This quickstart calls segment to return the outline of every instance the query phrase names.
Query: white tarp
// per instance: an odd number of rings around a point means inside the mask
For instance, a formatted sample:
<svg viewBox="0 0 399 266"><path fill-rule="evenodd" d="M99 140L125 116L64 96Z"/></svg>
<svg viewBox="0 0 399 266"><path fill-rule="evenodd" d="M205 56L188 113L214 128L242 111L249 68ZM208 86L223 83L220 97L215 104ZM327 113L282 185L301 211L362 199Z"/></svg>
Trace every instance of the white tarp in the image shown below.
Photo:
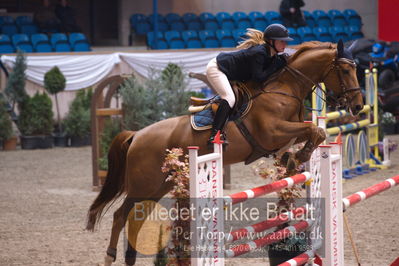
<svg viewBox="0 0 399 266"><path fill-rule="evenodd" d="M125 61L131 68L144 77L148 77L150 67L156 69L164 69L168 63L175 63L181 65L186 72L192 72L203 73L209 61L221 51L186 51L151 52L137 53L124 53L96 54L90 55L86 54L80 55L75 54L67 55L58 55L54 54L44 55L31 55L27 56L27 69L26 73L27 79L43 87L44 74L54 66L58 66L66 78L66 90L75 90L89 87L97 83L106 77L121 60ZM15 63L16 55L2 55L0 59L7 68L11 69ZM194 79L189 79L189 84L190 88L199 88L205 86L201 81Z"/></svg>

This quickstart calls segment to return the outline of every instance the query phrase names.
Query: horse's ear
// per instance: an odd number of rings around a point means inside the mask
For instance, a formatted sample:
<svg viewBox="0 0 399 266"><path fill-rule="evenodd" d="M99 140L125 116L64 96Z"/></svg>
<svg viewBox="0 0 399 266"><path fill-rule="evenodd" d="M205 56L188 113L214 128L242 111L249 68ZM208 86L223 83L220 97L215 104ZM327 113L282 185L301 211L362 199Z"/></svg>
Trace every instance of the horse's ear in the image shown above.
<svg viewBox="0 0 399 266"><path fill-rule="evenodd" d="M344 47L342 39L339 39L337 46L337 54L338 58L342 58L344 54Z"/></svg>

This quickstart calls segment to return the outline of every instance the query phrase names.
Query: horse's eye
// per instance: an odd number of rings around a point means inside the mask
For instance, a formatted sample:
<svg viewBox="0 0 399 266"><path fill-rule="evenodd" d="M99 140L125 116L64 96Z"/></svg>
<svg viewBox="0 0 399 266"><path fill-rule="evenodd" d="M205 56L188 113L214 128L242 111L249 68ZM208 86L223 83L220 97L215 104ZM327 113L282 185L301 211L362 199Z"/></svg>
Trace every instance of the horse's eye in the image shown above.
<svg viewBox="0 0 399 266"><path fill-rule="evenodd" d="M346 75L350 74L350 71L346 69L343 69L342 72Z"/></svg>

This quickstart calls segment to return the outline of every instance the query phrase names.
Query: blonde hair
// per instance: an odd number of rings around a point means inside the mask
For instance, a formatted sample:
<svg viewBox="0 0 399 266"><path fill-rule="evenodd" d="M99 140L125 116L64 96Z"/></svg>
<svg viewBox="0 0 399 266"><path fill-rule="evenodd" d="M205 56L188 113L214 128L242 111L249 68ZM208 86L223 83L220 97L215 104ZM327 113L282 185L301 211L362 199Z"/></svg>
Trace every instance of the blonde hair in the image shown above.
<svg viewBox="0 0 399 266"><path fill-rule="evenodd" d="M250 48L250 47L258 45L265 44L265 42L263 32L260 31L256 29L250 28L248 28L246 34L244 35L248 38L238 44L237 48L242 49Z"/></svg>

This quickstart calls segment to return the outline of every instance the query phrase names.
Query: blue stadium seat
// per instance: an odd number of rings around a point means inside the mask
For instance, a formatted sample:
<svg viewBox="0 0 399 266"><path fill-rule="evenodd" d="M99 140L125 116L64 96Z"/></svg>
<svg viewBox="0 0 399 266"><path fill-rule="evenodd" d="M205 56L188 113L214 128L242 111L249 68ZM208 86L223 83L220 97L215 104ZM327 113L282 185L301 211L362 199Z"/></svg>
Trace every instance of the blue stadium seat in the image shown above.
<svg viewBox="0 0 399 266"><path fill-rule="evenodd" d="M300 36L303 42L312 41L318 40L317 39L317 38L315 34L314 34L312 30L309 26L304 26L306 27L299 27L297 30L298 35Z"/></svg>
<svg viewBox="0 0 399 266"><path fill-rule="evenodd" d="M28 35L24 34L15 34L11 36L11 39L14 46L18 46L17 45L25 43L26 44L31 44L30 40Z"/></svg>
<svg viewBox="0 0 399 266"><path fill-rule="evenodd" d="M135 14L133 14L130 18L131 29L132 27L137 35L144 35L151 31L151 24L149 23L148 18L146 15L139 13Z"/></svg>
<svg viewBox="0 0 399 266"><path fill-rule="evenodd" d="M2 34L6 34L10 36L18 33L18 29L16 25L14 24L5 24L1 26L1 32Z"/></svg>
<svg viewBox="0 0 399 266"><path fill-rule="evenodd" d="M152 49L168 49L168 45L164 37L164 36L163 32L159 32L158 30L157 37L157 47L155 47L155 43L154 41L155 39L154 32L148 32L147 35L147 45Z"/></svg>
<svg viewBox="0 0 399 266"><path fill-rule="evenodd" d="M77 42L80 41L78 42L85 41L83 42L88 42L86 36L82 33L77 32L73 33L70 33L69 36L69 41L71 45L73 45Z"/></svg>
<svg viewBox="0 0 399 266"><path fill-rule="evenodd" d="M60 43L65 43L69 44L67 35L63 33L53 33L50 38L50 42L55 49L55 44Z"/></svg>
<svg viewBox="0 0 399 266"><path fill-rule="evenodd" d="M196 14L192 13L185 13L184 15L183 13L182 19L184 22L188 30L193 30L198 31L203 29L201 22L199 18Z"/></svg>
<svg viewBox="0 0 399 266"><path fill-rule="evenodd" d="M78 52L86 52L91 51L91 47L90 47L89 43L80 41L76 41L78 42L75 42L75 44L71 46L73 51Z"/></svg>
<svg viewBox="0 0 399 266"><path fill-rule="evenodd" d="M52 52L53 50L53 48L49 40L47 35L42 33L37 33L39 34L33 34L31 37L31 41L36 52Z"/></svg>
<svg viewBox="0 0 399 266"><path fill-rule="evenodd" d="M70 33L69 37L69 41L73 51L91 51L90 45L88 41L83 33Z"/></svg>
<svg viewBox="0 0 399 266"><path fill-rule="evenodd" d="M11 53L15 53L15 49L13 45L10 43L0 43L0 54Z"/></svg>
<svg viewBox="0 0 399 266"><path fill-rule="evenodd" d="M67 42L57 42L56 44L55 42L54 48L55 52L71 52L72 50L72 49L69 43Z"/></svg>
<svg viewBox="0 0 399 266"><path fill-rule="evenodd" d="M137 14L132 14L130 18L130 23L132 27L136 27L134 26L140 21L145 21L147 20L147 16L143 14L139 13L135 13Z"/></svg>
<svg viewBox="0 0 399 266"><path fill-rule="evenodd" d="M32 17L28 16L17 16L15 20L15 24L19 26L26 25L33 25L34 23Z"/></svg>
<svg viewBox="0 0 399 266"><path fill-rule="evenodd" d="M318 27L330 27L331 25L331 20L327 13L325 11L321 10L314 10L313 13L314 18L315 16L316 22Z"/></svg>
<svg viewBox="0 0 399 266"><path fill-rule="evenodd" d="M350 40L350 36L349 35L345 30L343 26L333 26L328 29L333 37L334 41L337 42L341 39L345 42Z"/></svg>
<svg viewBox="0 0 399 266"><path fill-rule="evenodd" d="M251 28L253 27L251 21L246 13L238 11L233 13L233 17L236 27L236 28L240 29L244 29Z"/></svg>
<svg viewBox="0 0 399 266"><path fill-rule="evenodd" d="M20 32L25 34L30 35L35 34L39 32L39 30L37 26L33 24L27 24L19 26Z"/></svg>
<svg viewBox="0 0 399 266"><path fill-rule="evenodd" d="M53 52L53 49L50 43L49 42L45 43L47 42L41 42L37 43L34 47L34 49L35 51L40 53Z"/></svg>
<svg viewBox="0 0 399 266"><path fill-rule="evenodd" d="M174 31L168 31L164 33L164 35L170 49L183 49L185 48L185 44L181 36L180 32L176 31L172 30Z"/></svg>
<svg viewBox="0 0 399 266"><path fill-rule="evenodd" d="M29 53L34 51L33 47L31 43L28 35L24 34L13 34L11 38L13 44L16 50L20 50L24 52Z"/></svg>
<svg viewBox="0 0 399 266"><path fill-rule="evenodd" d="M341 11L334 9L332 9L328 11L328 14L331 20L333 26L342 26L342 27L347 25L347 22L345 17Z"/></svg>
<svg viewBox="0 0 399 266"><path fill-rule="evenodd" d="M349 26L357 26L361 28L362 26L362 21L360 16L355 10L351 9L345 9L343 12L344 16L345 16Z"/></svg>
<svg viewBox="0 0 399 266"><path fill-rule="evenodd" d="M39 33L31 35L31 41L34 47L39 43L50 43L49 40L48 36L46 34L42 33Z"/></svg>
<svg viewBox="0 0 399 266"><path fill-rule="evenodd" d="M149 20L141 20L139 21L138 21L134 28L137 35L144 35L151 31L151 24L147 21Z"/></svg>
<svg viewBox="0 0 399 266"><path fill-rule="evenodd" d="M316 27L312 29L314 30L313 31L316 36L318 41L325 42L334 42L334 40L327 27Z"/></svg>
<svg viewBox="0 0 399 266"><path fill-rule="evenodd" d="M169 30L169 26L164 17L160 14L158 14L158 31L162 31L164 32ZM153 26L154 20L154 15L152 14L148 16L148 20L150 24L152 29L154 29L154 24Z"/></svg>
<svg viewBox="0 0 399 266"><path fill-rule="evenodd" d="M267 20L268 20L270 24L278 23L283 24L282 18L280 14L276 11L267 11L266 13L265 11L265 16Z"/></svg>
<svg viewBox="0 0 399 266"><path fill-rule="evenodd" d="M237 43L234 37L231 30L220 29L216 31L216 36L218 39L221 47L234 47L238 44Z"/></svg>
<svg viewBox="0 0 399 266"><path fill-rule="evenodd" d="M5 25L15 24L15 22L13 18L14 17L8 16L0 16L0 26Z"/></svg>
<svg viewBox="0 0 399 266"><path fill-rule="evenodd" d="M218 29L219 27L218 23L217 22L216 17L212 14L208 12L202 12L199 17L203 25L205 30L213 30L213 31Z"/></svg>
<svg viewBox="0 0 399 266"><path fill-rule="evenodd" d="M248 16L252 23L253 27L253 28L257 29L261 31L265 31L264 30L269 24L265 17L261 12L257 11L251 11Z"/></svg>
<svg viewBox="0 0 399 266"><path fill-rule="evenodd" d="M235 28L235 24L233 19L231 15L229 13L225 12L220 12L216 14L216 18L219 24L221 30L222 29L231 30Z"/></svg>
<svg viewBox="0 0 399 266"><path fill-rule="evenodd" d="M305 19L308 27L312 28L316 26L316 20L311 12L310 12L306 10L303 11L304 17Z"/></svg>
<svg viewBox="0 0 399 266"><path fill-rule="evenodd" d="M216 48L220 47L219 41L218 40L216 36L214 31L206 30L204 30L199 32L199 36L205 48Z"/></svg>
<svg viewBox="0 0 399 266"><path fill-rule="evenodd" d="M202 48L203 46L197 32L192 30L182 31L182 38L186 44L186 47L189 48L193 49L194 48Z"/></svg>
<svg viewBox="0 0 399 266"><path fill-rule="evenodd" d="M355 25L351 25L353 26L348 26L348 32L350 36L351 41L352 40L359 39L364 37L364 35L361 31L360 27Z"/></svg>
<svg viewBox="0 0 399 266"><path fill-rule="evenodd" d="M172 30L183 31L187 28L186 27L182 19L178 14L174 13L168 13L165 17L165 19L169 25L169 29Z"/></svg>
<svg viewBox="0 0 399 266"><path fill-rule="evenodd" d="M11 40L9 36L5 34L0 34L0 44L4 44L7 43L12 44Z"/></svg>
<svg viewBox="0 0 399 266"><path fill-rule="evenodd" d="M245 35L247 31L244 29L236 29L232 31L233 36L236 42L238 43L244 41L246 39L246 35Z"/></svg>
<svg viewBox="0 0 399 266"><path fill-rule="evenodd" d="M165 15L165 19L169 24L174 21L178 21L181 20L180 14L179 16L177 13L169 13Z"/></svg>
<svg viewBox="0 0 399 266"><path fill-rule="evenodd" d="M287 29L289 33L289 36L294 39L293 40L288 42L289 45L296 45L302 43L302 40L299 34L298 34L296 29L291 27L288 27Z"/></svg>

